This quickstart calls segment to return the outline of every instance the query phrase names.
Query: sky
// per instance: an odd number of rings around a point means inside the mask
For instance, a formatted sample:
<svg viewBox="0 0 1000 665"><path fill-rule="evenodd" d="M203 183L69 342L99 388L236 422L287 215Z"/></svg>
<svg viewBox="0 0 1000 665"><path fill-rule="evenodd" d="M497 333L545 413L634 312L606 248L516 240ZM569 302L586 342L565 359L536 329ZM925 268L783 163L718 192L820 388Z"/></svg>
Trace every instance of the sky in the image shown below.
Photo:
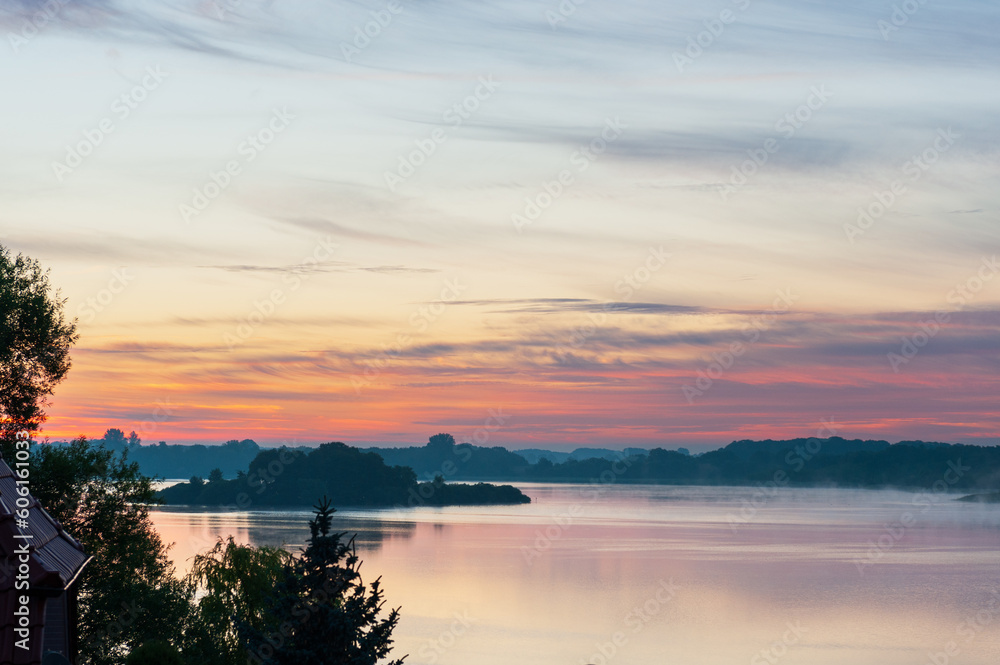
<svg viewBox="0 0 1000 665"><path fill-rule="evenodd" d="M0 5L3 158L0 162L0 243L42 261L80 325L71 373L52 398L44 434L55 439L133 429L147 442L210 443L251 437L260 443L420 444L439 431L482 445L568 449L584 446L713 449L736 439L811 436L997 444L1000 331L1000 127L1000 15L992 2L541 1L471 2L399 0L355 2L21 0Z"/></svg>

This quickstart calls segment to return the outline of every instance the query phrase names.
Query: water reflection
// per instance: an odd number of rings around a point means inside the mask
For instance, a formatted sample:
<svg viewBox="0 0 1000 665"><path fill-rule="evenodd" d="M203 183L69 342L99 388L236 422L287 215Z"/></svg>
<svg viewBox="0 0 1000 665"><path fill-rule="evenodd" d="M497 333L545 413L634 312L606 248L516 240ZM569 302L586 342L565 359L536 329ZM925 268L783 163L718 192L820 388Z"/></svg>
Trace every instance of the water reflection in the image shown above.
<svg viewBox="0 0 1000 665"><path fill-rule="evenodd" d="M308 523L312 516L312 512L303 510L238 512L234 511L215 511L174 506L158 506L151 509L153 522L164 541L171 545L170 555L180 574L185 574L190 567L191 558L213 547L218 540L232 536L235 542L242 544L267 545L281 547L296 553L304 547L309 535ZM333 529L354 537L359 553L375 551L388 540L413 537L416 526L414 522L402 521L384 522L372 516L344 515L338 512L334 514Z"/></svg>
<svg viewBox="0 0 1000 665"><path fill-rule="evenodd" d="M592 486L521 485L535 502L519 507L432 508L337 512L337 529L358 533L367 577L382 575L390 606L402 605L404 615L395 635L398 654L410 653L407 664L498 665L513 658L530 665L561 663L678 663L700 665L781 661L790 665L923 665L954 641L961 657L949 657L950 665L994 665L1000 661L1000 573L1000 506L958 503L946 496L924 507L915 493L832 490L783 490L742 514L752 494L745 488L611 486L595 497ZM165 539L177 541L180 550L201 539L206 547L230 532L240 541L300 548L308 533L309 512L212 513L158 510L153 520ZM911 526L887 540L886 531L906 513L914 513ZM978 615L983 622L965 623Z"/></svg>

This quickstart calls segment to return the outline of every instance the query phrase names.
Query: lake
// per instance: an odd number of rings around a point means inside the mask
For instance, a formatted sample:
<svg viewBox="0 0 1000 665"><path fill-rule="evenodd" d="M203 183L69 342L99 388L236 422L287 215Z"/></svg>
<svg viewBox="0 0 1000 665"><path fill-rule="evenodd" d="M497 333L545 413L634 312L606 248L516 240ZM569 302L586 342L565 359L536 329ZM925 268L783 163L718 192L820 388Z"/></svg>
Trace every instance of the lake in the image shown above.
<svg viewBox="0 0 1000 665"><path fill-rule="evenodd" d="M956 495L864 490L606 485L515 484L534 500L526 506L342 510L335 514L334 528L356 534L365 580L381 576L389 606L401 606L402 617L395 634L394 656L408 655L408 665L509 665L601 664L749 665L995 665L1000 662L1000 506L955 502ZM239 542L300 548L308 537L309 511L253 510L244 513L168 508L153 509L153 523L167 542L177 542L171 553L180 571L187 570L189 557L230 533Z"/></svg>

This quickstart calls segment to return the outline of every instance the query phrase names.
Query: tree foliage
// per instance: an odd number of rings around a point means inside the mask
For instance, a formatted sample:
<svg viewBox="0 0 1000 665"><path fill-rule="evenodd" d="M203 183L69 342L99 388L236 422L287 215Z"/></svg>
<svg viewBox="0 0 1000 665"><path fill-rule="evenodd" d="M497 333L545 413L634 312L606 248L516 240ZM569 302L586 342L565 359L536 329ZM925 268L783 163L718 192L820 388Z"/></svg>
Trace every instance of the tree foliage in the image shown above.
<svg viewBox="0 0 1000 665"><path fill-rule="evenodd" d="M138 448L141 444L141 440L135 431L131 431L127 437L122 430L117 428L108 428L101 440L102 445L110 450L117 452L121 452L127 450L131 452Z"/></svg>
<svg viewBox="0 0 1000 665"><path fill-rule="evenodd" d="M430 437L427 447L432 450L445 453L450 453L456 444L454 437L450 434L446 433L440 433Z"/></svg>
<svg viewBox="0 0 1000 665"><path fill-rule="evenodd" d="M326 443L307 453L285 448L262 451L250 464L248 472L232 480L220 479L207 483L198 477L162 490L161 495L168 504L205 505L224 505L243 510L252 506L308 506L319 496L327 496L341 505L356 506L391 505L474 505L527 503L531 500L519 490L507 485L499 487L487 484L461 485L418 483L412 468L398 466L388 467L378 454L362 451L341 443Z"/></svg>
<svg viewBox="0 0 1000 665"><path fill-rule="evenodd" d="M265 600L282 576L284 566L291 563L292 555L281 548L251 546L238 544L231 536L224 542L221 538L211 550L195 557L186 581L204 592L197 604L195 615L185 639L185 657L202 665L241 665L246 663L246 655L235 629L235 623L238 619L254 629L262 629L265 623L264 608Z"/></svg>
<svg viewBox="0 0 1000 665"><path fill-rule="evenodd" d="M657 448L644 455L623 456L620 460L601 459L569 460L561 464L532 466L525 477L530 480L597 483L624 482L719 485L756 485L768 482L802 486L831 486L877 488L889 487L924 490L944 481L944 474L953 468L955 475L946 483L951 490L991 489L1000 485L1000 446L984 446L915 441L904 441L894 444L883 441L850 440L835 436L827 438L804 438L779 441L736 441L723 448L695 456Z"/></svg>
<svg viewBox="0 0 1000 665"><path fill-rule="evenodd" d="M324 496L310 525L311 537L306 548L283 572L283 577L266 600L267 619L263 628L254 627L247 622L241 622L239 628L248 648L251 662L267 662L276 665L332 665L336 664L371 665L388 656L392 642L391 634L399 619L398 608L390 611L386 617L381 616L384 600L379 578L369 585L363 582L359 571L360 563L352 539L344 540L346 534L331 531L332 515L335 511ZM392 661L387 665L401 665L400 659Z"/></svg>
<svg viewBox="0 0 1000 665"><path fill-rule="evenodd" d="M126 661L125 665L186 665L185 661L176 647L164 640L155 640L144 644L131 652Z"/></svg>
<svg viewBox="0 0 1000 665"><path fill-rule="evenodd" d="M42 409L56 384L64 378L70 367L69 349L77 338L75 321L67 320L64 311L65 300L50 285L49 274L37 261L20 254L14 257L7 248L0 246L0 439L9 442L17 430L35 431L46 418Z"/></svg>
<svg viewBox="0 0 1000 665"><path fill-rule="evenodd" d="M131 649L154 639L177 640L179 626L184 625L190 613L191 588L176 577L165 546L151 523L148 505L154 502L154 491L150 479L141 475L136 464L128 461L127 453L118 454L81 438L66 446L36 445L33 451L32 468L32 492L66 531L78 539L94 558L84 570L78 583L80 592L79 637L82 662L91 665L121 665Z"/></svg>
<svg viewBox="0 0 1000 665"><path fill-rule="evenodd" d="M196 665L243 665L256 659L277 665L373 664L389 655L391 633L398 620L398 609L381 618L383 598L379 579L368 585L362 581L353 541L331 531L332 506L324 500L310 524L311 539L298 558L281 549L237 544L231 537L196 557L185 580L177 579L166 548L150 522L148 505L155 500L151 482L128 457L128 452L117 453L81 438L66 446L35 446L32 463L32 491L67 531L79 539L94 558L80 577L80 665Z"/></svg>

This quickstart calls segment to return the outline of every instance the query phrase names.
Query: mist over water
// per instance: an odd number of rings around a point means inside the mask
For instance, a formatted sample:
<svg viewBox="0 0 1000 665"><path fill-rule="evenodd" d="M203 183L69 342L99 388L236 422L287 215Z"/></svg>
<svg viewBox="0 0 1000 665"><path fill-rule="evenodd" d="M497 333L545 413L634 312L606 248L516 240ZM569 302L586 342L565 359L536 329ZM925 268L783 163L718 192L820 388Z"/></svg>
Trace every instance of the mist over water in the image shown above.
<svg viewBox="0 0 1000 665"><path fill-rule="evenodd" d="M526 506L368 510L343 509L336 514L334 528L356 534L366 578L382 577L389 605L402 607L402 619L395 634L397 654L410 654L407 663L482 665L506 663L633 663L859 665L994 664L1000 661L1000 506L955 502L958 495L870 490L518 484L534 501ZM167 542L176 542L172 554L179 570L187 570L189 557L230 533L240 542L298 549L308 536L309 511L206 512L172 508L153 511L154 524Z"/></svg>

